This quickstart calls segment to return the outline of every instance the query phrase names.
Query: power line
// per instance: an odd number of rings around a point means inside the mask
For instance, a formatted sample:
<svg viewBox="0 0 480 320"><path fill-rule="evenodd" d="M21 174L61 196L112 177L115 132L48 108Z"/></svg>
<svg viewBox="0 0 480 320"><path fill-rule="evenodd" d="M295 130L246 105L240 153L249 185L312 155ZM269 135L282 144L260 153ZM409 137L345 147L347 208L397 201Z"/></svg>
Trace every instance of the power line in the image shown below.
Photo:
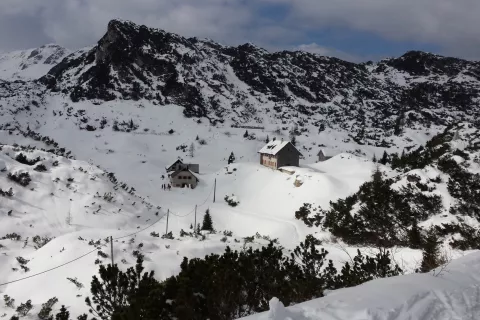
<svg viewBox="0 0 480 320"><path fill-rule="evenodd" d="M45 270L39 273L34 274L27 277L22 278L11 281L4 283L0 283L0 286L2 286L17 282L21 281L38 276L39 275L49 272L69 264L81 259L82 258L98 250L100 250L99 248L95 248L95 249L83 255L65 263L58 266L54 267L50 269Z"/></svg>
<svg viewBox="0 0 480 320"><path fill-rule="evenodd" d="M162 220L162 218L166 215L164 214L163 216L158 219L158 220L146 227L135 232L131 234L126 235L121 237L115 238L112 240L117 240L125 238L130 237L144 231L148 229Z"/></svg>
<svg viewBox="0 0 480 320"><path fill-rule="evenodd" d="M184 215L179 215L175 214L172 212L169 213L175 216L181 218L186 217L193 213L195 210L195 208L193 209L188 213ZM214 189L212 188L209 194L206 198L204 202L200 205L197 205L197 207L203 206L208 200L210 197Z"/></svg>
<svg viewBox="0 0 480 320"><path fill-rule="evenodd" d="M62 267L79 260L87 256L96 251L100 250L99 248L95 248L95 249L91 251L74 259L64 263L60 265L43 271L26 277L21 278L11 281L3 283L0 283L0 286L4 286L10 284L25 280L44 274ZM156 224L161 221L165 214L153 223L148 226L133 233L120 237L114 238L110 237L111 241L125 238L130 237L137 234L142 232L150 228ZM205 200L200 206L204 205L208 200L213 190L213 188L210 193ZM174 215L178 217L185 217L189 215L194 212L196 208L187 214L188 215L180 216L176 215L172 213Z"/></svg>
<svg viewBox="0 0 480 320"><path fill-rule="evenodd" d="M171 214L173 215L180 218L186 217L190 215L194 212L195 209L192 210L188 213L184 215L180 215L174 214L172 211Z"/></svg>

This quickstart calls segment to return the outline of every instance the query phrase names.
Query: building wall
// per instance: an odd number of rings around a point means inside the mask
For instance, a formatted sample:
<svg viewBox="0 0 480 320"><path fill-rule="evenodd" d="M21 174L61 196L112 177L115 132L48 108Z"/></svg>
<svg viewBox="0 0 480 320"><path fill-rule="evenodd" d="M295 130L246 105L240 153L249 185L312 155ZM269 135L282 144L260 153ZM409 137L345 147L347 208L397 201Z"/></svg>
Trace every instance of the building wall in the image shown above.
<svg viewBox="0 0 480 320"><path fill-rule="evenodd" d="M278 159L278 164L277 162L278 167L287 166L299 166L299 155L297 150L291 145L289 144L283 148L277 155Z"/></svg>
<svg viewBox="0 0 480 320"><path fill-rule="evenodd" d="M190 185L194 188L196 187L198 183L195 177L187 171L185 172L181 172L174 177L170 178L172 188L173 187L183 187L183 185L187 185L186 186Z"/></svg>
<svg viewBox="0 0 480 320"><path fill-rule="evenodd" d="M277 169L277 156L270 155L266 154L261 154L260 159L260 163L265 166L268 167L272 168Z"/></svg>

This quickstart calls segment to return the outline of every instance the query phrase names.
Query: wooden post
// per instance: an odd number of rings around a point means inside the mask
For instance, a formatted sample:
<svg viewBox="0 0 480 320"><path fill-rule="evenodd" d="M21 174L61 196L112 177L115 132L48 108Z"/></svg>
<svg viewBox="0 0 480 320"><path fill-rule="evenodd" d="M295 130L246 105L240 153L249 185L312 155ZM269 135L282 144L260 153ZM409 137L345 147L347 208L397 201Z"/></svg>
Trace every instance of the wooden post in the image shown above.
<svg viewBox="0 0 480 320"><path fill-rule="evenodd" d="M110 236L111 252L111 264L113 268L114 265L114 261L113 246L113 240L112 236Z"/></svg>
<svg viewBox="0 0 480 320"><path fill-rule="evenodd" d="M216 177L215 179L214 186L214 190L213 203L215 203L216 195Z"/></svg>
<svg viewBox="0 0 480 320"><path fill-rule="evenodd" d="M194 227L194 233L196 237L197 235L197 228L196 221L197 209L197 205L195 205L195 212Z"/></svg>
<svg viewBox="0 0 480 320"><path fill-rule="evenodd" d="M167 211L167 215L166 230L165 235L169 234L168 233L168 227L169 213L169 208Z"/></svg>

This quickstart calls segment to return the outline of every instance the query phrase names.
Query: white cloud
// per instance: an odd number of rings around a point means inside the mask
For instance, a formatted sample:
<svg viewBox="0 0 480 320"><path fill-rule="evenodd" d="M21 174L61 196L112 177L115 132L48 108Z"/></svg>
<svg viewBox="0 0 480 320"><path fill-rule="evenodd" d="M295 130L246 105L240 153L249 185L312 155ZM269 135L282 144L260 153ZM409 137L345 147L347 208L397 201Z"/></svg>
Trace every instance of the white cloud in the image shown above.
<svg viewBox="0 0 480 320"><path fill-rule="evenodd" d="M321 46L315 43L309 44L304 44L294 47L293 49L317 54L323 56L336 57L340 59L352 62L364 62L370 59L369 57L350 54L346 52L332 48Z"/></svg>
<svg viewBox="0 0 480 320"><path fill-rule="evenodd" d="M30 15L32 19L39 19L44 28L38 31L42 33L44 37L49 37L61 44L72 48L94 44L105 32L108 21L114 18L120 18L133 21L137 23L160 28L187 36L209 37L221 41L248 38L249 25L253 23L254 17L249 7L241 5L241 1L207 0L182 0L176 1L164 0L43 0L1 0L0 5L0 18L20 13Z"/></svg>

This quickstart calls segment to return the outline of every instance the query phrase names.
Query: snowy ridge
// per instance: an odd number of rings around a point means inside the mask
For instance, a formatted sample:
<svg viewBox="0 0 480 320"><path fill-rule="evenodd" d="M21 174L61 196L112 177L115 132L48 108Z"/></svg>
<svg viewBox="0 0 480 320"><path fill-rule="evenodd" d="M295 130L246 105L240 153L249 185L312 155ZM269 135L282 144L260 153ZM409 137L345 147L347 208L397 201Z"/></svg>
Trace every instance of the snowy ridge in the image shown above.
<svg viewBox="0 0 480 320"><path fill-rule="evenodd" d="M42 81L52 92L61 92L75 102L86 100L98 102L146 99L156 105L178 104L186 117L205 118L211 123L231 123L237 125L254 125L273 124L282 128L292 122L299 126L299 133L307 123L316 127L315 132L321 132L325 126L345 131L349 139L358 143L386 147L395 145L397 136L401 138L407 129L425 130L426 125L434 130L461 119L475 121L478 108L480 67L478 63L420 52L412 51L398 58L381 61L377 63L356 64L303 52L268 52L251 44L234 47L223 46L209 40L189 39L164 31L113 19L109 24L105 36L90 50L73 55L56 65Z"/></svg>
<svg viewBox="0 0 480 320"><path fill-rule="evenodd" d="M47 74L50 69L57 64L71 52L66 49L54 44L49 44L38 48L26 50L10 52L5 54L0 54L0 79L5 80L35 80Z"/></svg>

